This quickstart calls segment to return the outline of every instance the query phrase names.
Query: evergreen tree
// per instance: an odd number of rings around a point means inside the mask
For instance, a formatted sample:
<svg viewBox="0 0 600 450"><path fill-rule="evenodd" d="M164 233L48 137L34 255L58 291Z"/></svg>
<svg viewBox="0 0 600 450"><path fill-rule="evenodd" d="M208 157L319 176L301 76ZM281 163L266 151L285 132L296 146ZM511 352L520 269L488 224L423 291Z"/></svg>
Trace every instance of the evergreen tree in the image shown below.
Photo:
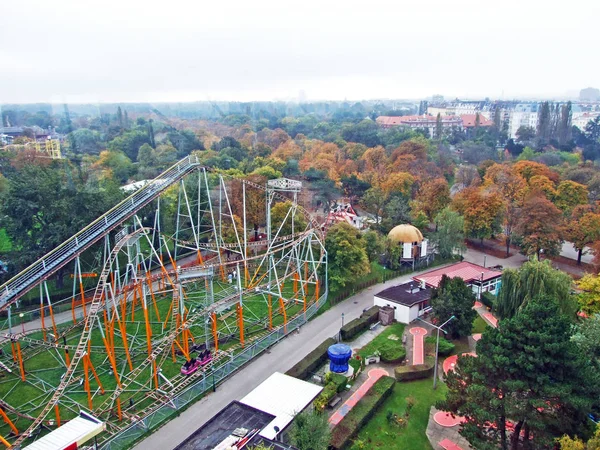
<svg viewBox="0 0 600 450"><path fill-rule="evenodd" d="M551 113L551 108L549 102L546 101L541 104L538 117L538 121L537 125L536 136L539 148L541 148L548 144L550 139L551 125L552 120Z"/></svg>
<svg viewBox="0 0 600 450"><path fill-rule="evenodd" d="M440 140L442 139L443 131L443 127L441 115L442 114L438 113L436 119L435 139Z"/></svg>
<svg viewBox="0 0 600 450"><path fill-rule="evenodd" d="M157 148L156 147L154 132L153 125L153 121L151 118L148 122L147 130L148 132L148 138L150 142L150 144L153 148Z"/></svg>
<svg viewBox="0 0 600 450"><path fill-rule="evenodd" d="M129 127L129 120L127 111L125 110L123 115L124 127L128 129Z"/></svg>
<svg viewBox="0 0 600 450"><path fill-rule="evenodd" d="M551 297L536 297L525 306L520 314L510 319L501 321L498 328L488 330L477 344L477 357L460 357L454 372L449 373L447 379L448 391L446 399L435 406L465 417L466 421L462 424L460 432L476 449L483 450L500 448L507 450L542 448L550 448L556 438L565 435L585 435L590 433L588 415L599 392L599 378L570 337L570 322L561 314L558 302ZM514 423L514 430L509 434L508 421Z"/></svg>
<svg viewBox="0 0 600 450"><path fill-rule="evenodd" d="M124 127L123 114L120 106L118 106L117 111L117 122L119 126L119 127L123 128Z"/></svg>
<svg viewBox="0 0 600 450"><path fill-rule="evenodd" d="M433 315L439 324L448 320L451 316L455 316L455 319L448 323L445 328L449 335L453 338L458 338L472 334L471 333L473 321L478 313L472 308L476 298L471 287L467 286L462 278L456 277L451 279L444 275L441 280L438 288L432 293L431 300L431 305L433 309Z"/></svg>
<svg viewBox="0 0 600 450"><path fill-rule="evenodd" d="M502 113L499 105L496 105L495 107L493 120L494 122L494 127L497 131L501 131L502 129Z"/></svg>
<svg viewBox="0 0 600 450"><path fill-rule="evenodd" d="M559 145L563 146L567 144L571 139L572 125L572 105L570 101L561 107L560 119L558 127L558 135L557 137Z"/></svg>

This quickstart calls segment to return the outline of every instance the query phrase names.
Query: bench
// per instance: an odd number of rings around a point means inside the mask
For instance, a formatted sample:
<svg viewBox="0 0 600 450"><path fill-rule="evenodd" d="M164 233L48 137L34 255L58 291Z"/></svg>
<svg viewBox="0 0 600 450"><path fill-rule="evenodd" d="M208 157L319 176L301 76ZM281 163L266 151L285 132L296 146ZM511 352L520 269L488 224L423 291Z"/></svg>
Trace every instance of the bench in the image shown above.
<svg viewBox="0 0 600 450"><path fill-rule="evenodd" d="M339 396L335 396L333 399L332 398L328 404L328 405L330 408L334 408L340 401L341 403L341 397Z"/></svg>

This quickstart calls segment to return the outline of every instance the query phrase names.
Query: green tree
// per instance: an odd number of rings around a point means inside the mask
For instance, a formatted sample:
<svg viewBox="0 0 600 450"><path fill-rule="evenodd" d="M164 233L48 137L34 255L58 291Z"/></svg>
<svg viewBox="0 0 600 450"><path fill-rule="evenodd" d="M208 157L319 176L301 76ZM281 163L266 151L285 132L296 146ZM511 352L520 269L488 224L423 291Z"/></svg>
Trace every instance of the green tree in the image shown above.
<svg viewBox="0 0 600 450"><path fill-rule="evenodd" d="M326 414L320 414L311 409L300 413L295 418L290 431L290 440L292 444L300 450L325 450L329 447L330 433L329 425Z"/></svg>
<svg viewBox="0 0 600 450"><path fill-rule="evenodd" d="M370 272L370 266L366 251L366 244L359 231L347 223L342 222L332 226L327 233L325 241L325 247L327 251L328 261L328 274L330 285L332 289L338 289L346 285L346 283L356 279Z"/></svg>
<svg viewBox="0 0 600 450"><path fill-rule="evenodd" d="M141 146L146 143L153 146L151 141L147 132L137 130L133 130L124 133L108 143L108 149L114 151L120 151L124 153L132 160L137 160L137 154Z"/></svg>
<svg viewBox="0 0 600 450"><path fill-rule="evenodd" d="M363 234L363 238L365 242L365 248L367 256L370 262L377 261L379 256L384 252L385 248L385 242L384 238L381 234L376 231L372 230L368 230Z"/></svg>
<svg viewBox="0 0 600 450"><path fill-rule="evenodd" d="M535 128L523 125L517 129L516 134L517 139L521 142L528 142L532 141L535 137L536 133Z"/></svg>
<svg viewBox="0 0 600 450"><path fill-rule="evenodd" d="M123 128L124 126L123 114L120 106L118 106L116 115L117 119L117 124L118 122L119 127Z"/></svg>
<svg viewBox="0 0 600 450"><path fill-rule="evenodd" d="M436 226L436 230L431 239L438 254L443 258L448 258L452 256L457 252L462 253L466 248L464 241L464 219L459 213L452 210L447 206L437 214L434 220Z"/></svg>
<svg viewBox="0 0 600 450"><path fill-rule="evenodd" d="M471 333L473 321L478 313L472 308L476 298L471 287L468 286L461 277L450 278L444 275L441 280L438 288L433 291L431 298L431 305L433 309L433 315L438 323L442 323L454 316L455 318L446 325L445 328L449 335L454 339L470 335Z"/></svg>
<svg viewBox="0 0 600 450"><path fill-rule="evenodd" d="M558 302L563 313L572 318L577 310L577 303L571 294L572 286L572 278L564 272L553 268L548 260L544 261L534 259L525 263L518 269L505 269L502 275L501 286L496 303L496 312L500 318L509 318L518 314L533 297L544 295L550 296Z"/></svg>
<svg viewBox="0 0 600 450"><path fill-rule="evenodd" d="M442 139L443 135L443 129L442 118L440 113L438 113L436 119L435 138L435 139L440 140Z"/></svg>
<svg viewBox="0 0 600 450"><path fill-rule="evenodd" d="M539 448L550 448L556 438L565 434L572 436L587 434L589 421L587 417L599 392L598 374L587 363L586 358L570 338L571 324L560 312L558 303L551 297L537 297L529 302L517 316L500 322L498 328L488 330L477 344L477 357L460 357L454 371L447 375L448 390L446 399L435 406L465 417L466 421L462 424L460 432L474 448L483 450L500 448L513 450ZM507 423L510 419L514 424L514 432L509 434ZM522 431L524 436L522 443L519 439Z"/></svg>
<svg viewBox="0 0 600 450"><path fill-rule="evenodd" d="M293 233L299 233L305 231L307 224L303 214L293 208L292 201L277 202L271 209L271 231L273 238L281 226L278 236L280 237L287 236L292 234L292 217L293 219Z"/></svg>
<svg viewBox="0 0 600 450"><path fill-rule="evenodd" d="M75 147L71 147L79 153L88 154L98 154L102 148L102 141L100 133L86 128L80 128L70 133L68 137L70 143L75 143Z"/></svg>

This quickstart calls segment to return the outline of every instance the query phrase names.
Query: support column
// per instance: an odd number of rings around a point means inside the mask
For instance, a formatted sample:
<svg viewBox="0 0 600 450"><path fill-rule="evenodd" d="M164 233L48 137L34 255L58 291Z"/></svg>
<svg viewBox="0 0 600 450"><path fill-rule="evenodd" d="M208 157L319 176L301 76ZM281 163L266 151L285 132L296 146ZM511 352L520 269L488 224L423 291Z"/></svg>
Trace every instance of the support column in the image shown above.
<svg viewBox="0 0 600 450"><path fill-rule="evenodd" d="M244 329L243 312L243 308L241 303L237 303L237 307L238 323L240 339L241 344L243 348L245 343L244 336Z"/></svg>
<svg viewBox="0 0 600 450"><path fill-rule="evenodd" d="M279 298L279 303L283 318L284 322L283 321L284 329L284 333L287 333L287 316L285 308L285 305L282 297Z"/></svg>
<svg viewBox="0 0 600 450"><path fill-rule="evenodd" d="M212 312L212 324L213 330L212 328L214 344L215 349L215 353L218 352L218 335L217 318L216 313Z"/></svg>

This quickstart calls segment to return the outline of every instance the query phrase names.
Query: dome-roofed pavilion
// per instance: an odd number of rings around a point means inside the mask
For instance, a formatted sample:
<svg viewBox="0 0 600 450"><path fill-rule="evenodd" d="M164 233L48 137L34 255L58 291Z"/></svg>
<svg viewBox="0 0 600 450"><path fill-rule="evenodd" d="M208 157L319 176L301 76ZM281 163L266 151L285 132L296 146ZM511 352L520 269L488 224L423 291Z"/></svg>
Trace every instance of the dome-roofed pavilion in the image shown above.
<svg viewBox="0 0 600 450"><path fill-rule="evenodd" d="M422 234L419 229L409 224L401 224L393 228L388 234L389 239L396 243L421 243L424 239Z"/></svg>

